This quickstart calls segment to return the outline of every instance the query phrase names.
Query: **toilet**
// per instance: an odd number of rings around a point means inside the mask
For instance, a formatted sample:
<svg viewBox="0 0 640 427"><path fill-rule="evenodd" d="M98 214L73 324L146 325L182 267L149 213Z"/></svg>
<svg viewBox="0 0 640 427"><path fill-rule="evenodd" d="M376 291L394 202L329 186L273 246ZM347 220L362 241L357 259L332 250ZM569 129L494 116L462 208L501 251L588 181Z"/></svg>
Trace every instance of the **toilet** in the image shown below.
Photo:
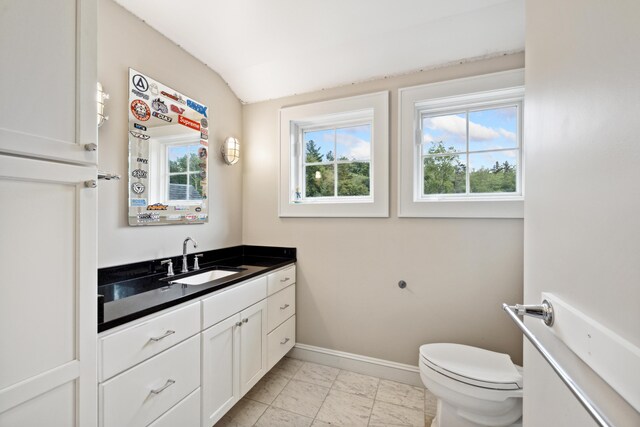
<svg viewBox="0 0 640 427"><path fill-rule="evenodd" d="M424 384L437 398L437 414L430 427L473 427L486 426L497 427L502 426L521 427L523 385L522 368L514 364L508 355L466 345L446 343L433 343L420 346L419 365L421 378Z"/></svg>

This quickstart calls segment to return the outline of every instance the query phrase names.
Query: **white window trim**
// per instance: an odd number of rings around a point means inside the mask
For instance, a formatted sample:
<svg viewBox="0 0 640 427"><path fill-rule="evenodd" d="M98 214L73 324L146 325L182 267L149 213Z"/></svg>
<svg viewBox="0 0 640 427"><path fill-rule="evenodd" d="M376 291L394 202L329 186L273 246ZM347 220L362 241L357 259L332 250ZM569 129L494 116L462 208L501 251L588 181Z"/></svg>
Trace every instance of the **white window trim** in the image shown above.
<svg viewBox="0 0 640 427"><path fill-rule="evenodd" d="M280 169L279 192L279 217L389 217L389 91L376 93L309 104L299 106L282 108L280 112ZM355 120L362 122L365 117L373 115L371 133L370 185L371 197L343 197L312 201L308 199L301 203L293 203L292 198L292 183L298 181L296 174L300 171L303 158L299 144L302 129L308 129L313 125L338 125ZM294 156L296 147L299 147L298 155ZM298 164L292 168L293 158Z"/></svg>
<svg viewBox="0 0 640 427"><path fill-rule="evenodd" d="M523 140L520 140L520 190L518 195L473 195L458 197L421 197L421 188L416 188L415 177L420 174L416 157L420 151L416 142L420 128L420 114L426 109L431 111L452 109L463 104L467 107L475 102L495 102L497 106L504 103L520 101L524 92L524 70L520 69L400 89L399 94L399 149L398 168L399 172L398 203L398 217L490 218L524 218L524 171ZM520 139L522 137L522 122L523 108L520 102L519 109Z"/></svg>

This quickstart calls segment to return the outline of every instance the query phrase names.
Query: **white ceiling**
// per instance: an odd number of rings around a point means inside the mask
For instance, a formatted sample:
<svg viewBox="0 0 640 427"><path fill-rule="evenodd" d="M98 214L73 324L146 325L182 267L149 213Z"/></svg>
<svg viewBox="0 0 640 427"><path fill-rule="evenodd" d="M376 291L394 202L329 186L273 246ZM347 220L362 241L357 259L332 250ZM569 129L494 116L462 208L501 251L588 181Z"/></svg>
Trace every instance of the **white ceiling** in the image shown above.
<svg viewBox="0 0 640 427"><path fill-rule="evenodd" d="M242 101L249 103L435 67L456 61L524 50L524 0L194 0L115 0L121 5L220 74Z"/></svg>

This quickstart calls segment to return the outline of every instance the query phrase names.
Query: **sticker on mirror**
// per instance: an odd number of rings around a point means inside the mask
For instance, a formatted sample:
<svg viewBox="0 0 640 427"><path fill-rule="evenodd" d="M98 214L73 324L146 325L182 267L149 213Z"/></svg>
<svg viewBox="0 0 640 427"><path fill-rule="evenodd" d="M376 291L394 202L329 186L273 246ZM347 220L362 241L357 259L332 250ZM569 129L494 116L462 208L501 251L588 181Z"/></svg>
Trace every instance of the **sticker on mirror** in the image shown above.
<svg viewBox="0 0 640 427"><path fill-rule="evenodd" d="M202 145L206 147L208 147L208 141L206 140L202 140L201 138L200 143L200 145Z"/></svg>
<svg viewBox="0 0 640 427"><path fill-rule="evenodd" d="M208 120L206 118L202 118L200 121L202 127L207 128L208 126Z"/></svg>
<svg viewBox="0 0 640 427"><path fill-rule="evenodd" d="M144 164L148 164L148 160L149 159L138 157L136 158L136 162Z"/></svg>
<svg viewBox="0 0 640 427"><path fill-rule="evenodd" d="M179 205L175 205L174 208L175 211L184 211L189 210L189 206Z"/></svg>
<svg viewBox="0 0 640 427"><path fill-rule="evenodd" d="M159 94L158 87L156 83L152 83L149 85L150 91L151 93L156 96Z"/></svg>
<svg viewBox="0 0 640 427"><path fill-rule="evenodd" d="M147 176L148 172L144 170L140 169L136 169L134 170L133 170L131 175L136 178L147 178Z"/></svg>
<svg viewBox="0 0 640 427"><path fill-rule="evenodd" d="M145 188L144 184L137 182L135 184L134 182L131 186L132 191L136 194L142 194L145 190Z"/></svg>
<svg viewBox="0 0 640 427"><path fill-rule="evenodd" d="M204 147L200 147L198 150L198 155L200 159L206 159L207 157L207 149Z"/></svg>
<svg viewBox="0 0 640 427"><path fill-rule="evenodd" d="M152 108L155 110L160 112L164 114L168 114L168 108L164 102L159 98L157 98L152 101Z"/></svg>
<svg viewBox="0 0 640 427"><path fill-rule="evenodd" d="M174 215L168 215L165 217L167 221L173 221L180 220L182 219L182 215L176 214Z"/></svg>
<svg viewBox="0 0 640 427"><path fill-rule="evenodd" d="M198 131L200 130L200 124L197 122L193 120L187 118L181 115L178 115L178 123L195 130Z"/></svg>
<svg viewBox="0 0 640 427"><path fill-rule="evenodd" d="M150 109L148 105L144 101L138 100L133 100L131 104L131 111L135 118L141 121L145 121L149 120L150 116Z"/></svg>
<svg viewBox="0 0 640 427"><path fill-rule="evenodd" d="M197 215L189 213L185 215L185 218L190 221L195 220L197 219Z"/></svg>
<svg viewBox="0 0 640 427"><path fill-rule="evenodd" d="M187 102L187 106L192 109L206 117L208 117L207 112L207 107L200 104L192 100L188 99Z"/></svg>
<svg viewBox="0 0 640 427"><path fill-rule="evenodd" d="M144 131L147 131L147 127L137 123L134 123L134 128Z"/></svg>
<svg viewBox="0 0 640 427"><path fill-rule="evenodd" d="M170 107L172 112L179 114L182 114L185 110L186 109L177 106L173 104L171 104Z"/></svg>
<svg viewBox="0 0 640 427"><path fill-rule="evenodd" d="M138 90L142 92L146 92L149 88L149 85L145 77L139 74L135 74L132 78L132 82L134 87Z"/></svg>
<svg viewBox="0 0 640 427"><path fill-rule="evenodd" d="M185 104L185 102L181 95L174 92L175 93L171 94L165 91L161 91L160 93L164 96L166 97L182 104Z"/></svg>
<svg viewBox="0 0 640 427"><path fill-rule="evenodd" d="M135 89L132 89L132 93L137 96L146 100L149 100L149 95L143 93Z"/></svg>
<svg viewBox="0 0 640 427"><path fill-rule="evenodd" d="M135 207L143 207L147 206L147 200L142 198L134 198L130 199L130 206Z"/></svg>
<svg viewBox="0 0 640 427"><path fill-rule="evenodd" d="M167 122L172 122L172 118L165 115L161 113L155 111L151 113L153 114L152 115L157 118L163 120Z"/></svg>
<svg viewBox="0 0 640 427"><path fill-rule="evenodd" d="M160 219L160 215L156 213L139 213L138 212L137 217L138 222L144 222L159 221Z"/></svg>
<svg viewBox="0 0 640 427"><path fill-rule="evenodd" d="M136 138L138 138L144 140L148 140L150 137L151 136L132 130L131 129L130 134Z"/></svg>
<svg viewBox="0 0 640 427"><path fill-rule="evenodd" d="M147 206L147 210L167 210L168 206L169 205L164 205L160 203L154 203L156 204L149 205Z"/></svg>

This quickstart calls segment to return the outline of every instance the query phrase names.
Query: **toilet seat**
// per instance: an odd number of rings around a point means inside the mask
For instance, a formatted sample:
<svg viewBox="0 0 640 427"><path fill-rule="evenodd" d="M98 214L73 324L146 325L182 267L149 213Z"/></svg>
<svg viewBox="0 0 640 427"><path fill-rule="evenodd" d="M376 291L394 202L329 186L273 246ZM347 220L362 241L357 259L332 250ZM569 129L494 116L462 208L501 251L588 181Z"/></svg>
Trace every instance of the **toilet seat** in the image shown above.
<svg viewBox="0 0 640 427"><path fill-rule="evenodd" d="M421 369L428 368L452 380L476 387L495 390L521 390L523 385L521 373L512 362L508 355L465 345L445 343L424 344L420 348Z"/></svg>

